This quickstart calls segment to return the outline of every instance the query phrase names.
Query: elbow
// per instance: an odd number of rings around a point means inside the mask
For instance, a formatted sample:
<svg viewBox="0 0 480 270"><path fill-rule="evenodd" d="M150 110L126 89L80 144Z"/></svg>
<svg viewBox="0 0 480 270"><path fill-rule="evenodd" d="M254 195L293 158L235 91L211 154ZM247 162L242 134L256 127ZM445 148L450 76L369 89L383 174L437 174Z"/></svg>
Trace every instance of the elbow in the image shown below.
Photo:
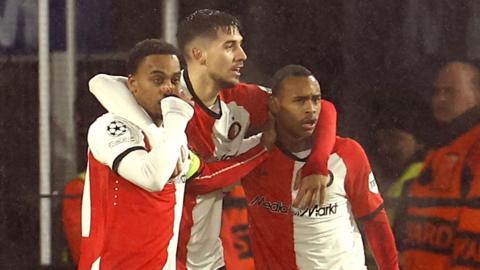
<svg viewBox="0 0 480 270"><path fill-rule="evenodd" d="M155 183L153 183L147 187L145 187L146 190L150 192L159 192L163 190L164 186L165 185L158 184L154 182Z"/></svg>
<svg viewBox="0 0 480 270"><path fill-rule="evenodd" d="M166 170L162 171L156 171L152 168L146 166L141 170L143 171L144 179L147 179L144 188L145 189L150 192L159 192L163 190L165 186L168 182L171 174L166 173Z"/></svg>
<svg viewBox="0 0 480 270"><path fill-rule="evenodd" d="M149 177L150 188L152 192L158 192L163 190L165 186L168 182L170 178L171 173L167 175L168 174L164 171L154 174L150 174Z"/></svg>
<svg viewBox="0 0 480 270"><path fill-rule="evenodd" d="M96 75L90 79L88 84L89 86L89 90L90 92L95 94L100 88L101 90L101 86L107 79L108 75L104 74L98 74Z"/></svg>
<svg viewBox="0 0 480 270"><path fill-rule="evenodd" d="M149 192L159 192L163 190L165 186L165 184L169 181L158 181L158 179L150 178L148 182L142 187L143 189Z"/></svg>

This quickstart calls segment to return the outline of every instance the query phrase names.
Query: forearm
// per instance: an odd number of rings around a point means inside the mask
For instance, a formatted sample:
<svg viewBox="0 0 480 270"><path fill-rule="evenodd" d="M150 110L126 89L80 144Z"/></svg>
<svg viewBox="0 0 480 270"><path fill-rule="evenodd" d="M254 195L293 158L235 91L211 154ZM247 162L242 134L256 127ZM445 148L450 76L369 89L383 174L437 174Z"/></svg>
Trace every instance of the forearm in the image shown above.
<svg viewBox="0 0 480 270"><path fill-rule="evenodd" d="M239 155L243 154L259 145L261 140L262 134L263 133L260 133L249 137L242 140L242 143L240 147L239 146L238 155Z"/></svg>
<svg viewBox="0 0 480 270"><path fill-rule="evenodd" d="M161 191L170 178L175 169L178 160L180 156L180 149L183 142L181 133L174 137L172 133L171 136L163 135L161 140L157 140L157 142L150 152L142 151L134 151L125 156L118 166L118 174L133 183L151 192Z"/></svg>
<svg viewBox="0 0 480 270"><path fill-rule="evenodd" d="M185 129L188 122L193 114L193 108L183 101L175 97L169 97L162 100L161 104L164 122L163 127L159 128L153 124L148 127L148 131L151 135L150 139L153 143L152 150L147 153L144 151L135 151L125 156L118 169L118 173L127 179L144 188L151 191L157 191L162 190L174 171L181 154L181 148L185 145L185 159L186 157L186 140Z"/></svg>
<svg viewBox="0 0 480 270"><path fill-rule="evenodd" d="M337 115L336 110L333 104L325 100L322 100L322 107L314 134L314 140L312 152L306 164L302 170L302 177L314 174L328 175L328 170L327 165L330 154L332 152L336 139L336 123Z"/></svg>
<svg viewBox="0 0 480 270"><path fill-rule="evenodd" d="M397 249L395 243L394 237L389 223L388 218L384 209L382 209L375 217L369 220L364 222L364 231L369 245L377 263L378 268L381 270L399 270Z"/></svg>
<svg viewBox="0 0 480 270"><path fill-rule="evenodd" d="M133 96L130 92L127 86L127 78L125 77L102 74L98 74L89 80L89 88L91 93L93 94L106 110L122 117L136 124L142 129L146 129L153 122L143 108L138 104Z"/></svg>
<svg viewBox="0 0 480 270"><path fill-rule="evenodd" d="M205 194L222 189L240 180L248 174L268 157L268 153L264 146L259 144L243 154L228 160L224 160L207 163L203 162L198 175L187 183L193 192L200 194Z"/></svg>

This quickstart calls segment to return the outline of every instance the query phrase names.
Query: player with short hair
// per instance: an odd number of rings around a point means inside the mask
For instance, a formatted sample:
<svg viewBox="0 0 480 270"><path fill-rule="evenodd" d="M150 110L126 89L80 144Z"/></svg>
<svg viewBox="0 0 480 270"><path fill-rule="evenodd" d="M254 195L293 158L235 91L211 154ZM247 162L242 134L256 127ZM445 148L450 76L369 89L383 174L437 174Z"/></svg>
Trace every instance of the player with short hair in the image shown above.
<svg viewBox="0 0 480 270"><path fill-rule="evenodd" d="M263 129L268 117L267 105L269 96L268 90L257 85L240 83L240 71L247 57L241 46L243 37L240 33L240 24L236 18L230 14L214 10L198 10L180 22L177 36L187 63L181 79L182 89L195 103L195 113L187 128L190 147L203 158L207 160L223 160L236 156L258 146L259 142L258 137L250 137ZM223 250L220 235L222 208L223 188L239 178L227 182L201 181L193 181L187 184L178 251L178 269L221 269L224 265ZM104 75L98 75L90 81L90 89L105 107L110 111L126 117L125 108L133 109L131 113L136 115L140 112L135 102L126 102L128 98L124 78ZM306 174L316 173L327 175L326 162L334 142L336 113L332 104L322 100L324 110L320 117L320 127L316 133L316 161L306 162L312 166L306 166ZM307 196L298 196L298 204L311 205L322 198L312 196L313 192L320 195L326 183L326 178L321 178L311 175L302 181L299 191Z"/></svg>
<svg viewBox="0 0 480 270"><path fill-rule="evenodd" d="M150 39L140 42L131 50L128 61L129 76L127 83L134 99L146 113L144 119L127 119L112 113L103 114L89 127L88 138L89 149L88 158L88 165L82 202L82 243L79 269L176 269L176 255L180 221L184 197L184 183L195 174L200 179L217 179L222 182L235 176L242 177L245 168L253 167L264 159L267 150L261 146L257 147L258 151L250 151L244 154L245 159L222 161L210 164L203 163L194 155L188 152L185 129L194 111L193 107L180 91L180 63L176 49L171 45L161 40Z"/></svg>
<svg viewBox="0 0 480 270"><path fill-rule="evenodd" d="M337 137L333 151L328 160L329 180L326 190L326 200L324 204L318 204L312 207L297 208L291 205L298 193L294 188L295 176L312 154L313 132L318 121L318 116L322 108L320 84L309 70L301 66L289 65L279 70L275 75L272 90L271 109L276 121L277 140L267 159L242 180L247 199L254 261L257 270L297 269L346 269L351 270L366 269L362 238L357 225L357 221L363 222L366 235L380 269L398 269L397 253L394 240L383 205L383 200L379 192L366 155L361 146L352 139Z"/></svg>

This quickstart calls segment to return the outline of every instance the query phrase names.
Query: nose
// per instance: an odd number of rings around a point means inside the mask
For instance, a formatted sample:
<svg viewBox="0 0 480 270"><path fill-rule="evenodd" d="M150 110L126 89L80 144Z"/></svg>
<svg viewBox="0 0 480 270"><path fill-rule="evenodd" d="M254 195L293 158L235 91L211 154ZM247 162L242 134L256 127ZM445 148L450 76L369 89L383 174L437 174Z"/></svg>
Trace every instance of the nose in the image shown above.
<svg viewBox="0 0 480 270"><path fill-rule="evenodd" d="M164 94L165 95L170 95L174 94L176 86L169 80L163 84L162 85L160 88L160 92Z"/></svg>
<svg viewBox="0 0 480 270"><path fill-rule="evenodd" d="M245 52L241 46L239 46L239 47L236 59L238 61L245 61L247 58L247 56Z"/></svg>
<svg viewBox="0 0 480 270"><path fill-rule="evenodd" d="M318 103L314 101L311 99L310 99L305 102L305 112L308 113L315 113L318 109Z"/></svg>
<svg viewBox="0 0 480 270"><path fill-rule="evenodd" d="M439 102L443 102L448 100L448 94L446 90L442 89L438 89L434 92L433 99L433 100Z"/></svg>

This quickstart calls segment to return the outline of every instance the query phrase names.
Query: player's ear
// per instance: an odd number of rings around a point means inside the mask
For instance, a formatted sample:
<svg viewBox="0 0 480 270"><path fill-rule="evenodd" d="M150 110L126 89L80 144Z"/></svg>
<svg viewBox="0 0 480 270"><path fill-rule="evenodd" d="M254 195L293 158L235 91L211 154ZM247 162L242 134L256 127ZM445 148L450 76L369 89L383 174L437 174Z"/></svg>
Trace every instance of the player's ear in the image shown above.
<svg viewBox="0 0 480 270"><path fill-rule="evenodd" d="M135 75L131 74L128 76L127 85L129 89L132 93L136 93L137 91L137 83L138 83L135 77Z"/></svg>
<svg viewBox="0 0 480 270"><path fill-rule="evenodd" d="M270 111L274 115L276 115L279 111L280 108L278 98L274 96L271 96L269 100L268 106Z"/></svg>
<svg viewBox="0 0 480 270"><path fill-rule="evenodd" d="M192 47L191 50L192 58L194 59L202 65L205 65L206 63L206 52L200 48L196 47Z"/></svg>

